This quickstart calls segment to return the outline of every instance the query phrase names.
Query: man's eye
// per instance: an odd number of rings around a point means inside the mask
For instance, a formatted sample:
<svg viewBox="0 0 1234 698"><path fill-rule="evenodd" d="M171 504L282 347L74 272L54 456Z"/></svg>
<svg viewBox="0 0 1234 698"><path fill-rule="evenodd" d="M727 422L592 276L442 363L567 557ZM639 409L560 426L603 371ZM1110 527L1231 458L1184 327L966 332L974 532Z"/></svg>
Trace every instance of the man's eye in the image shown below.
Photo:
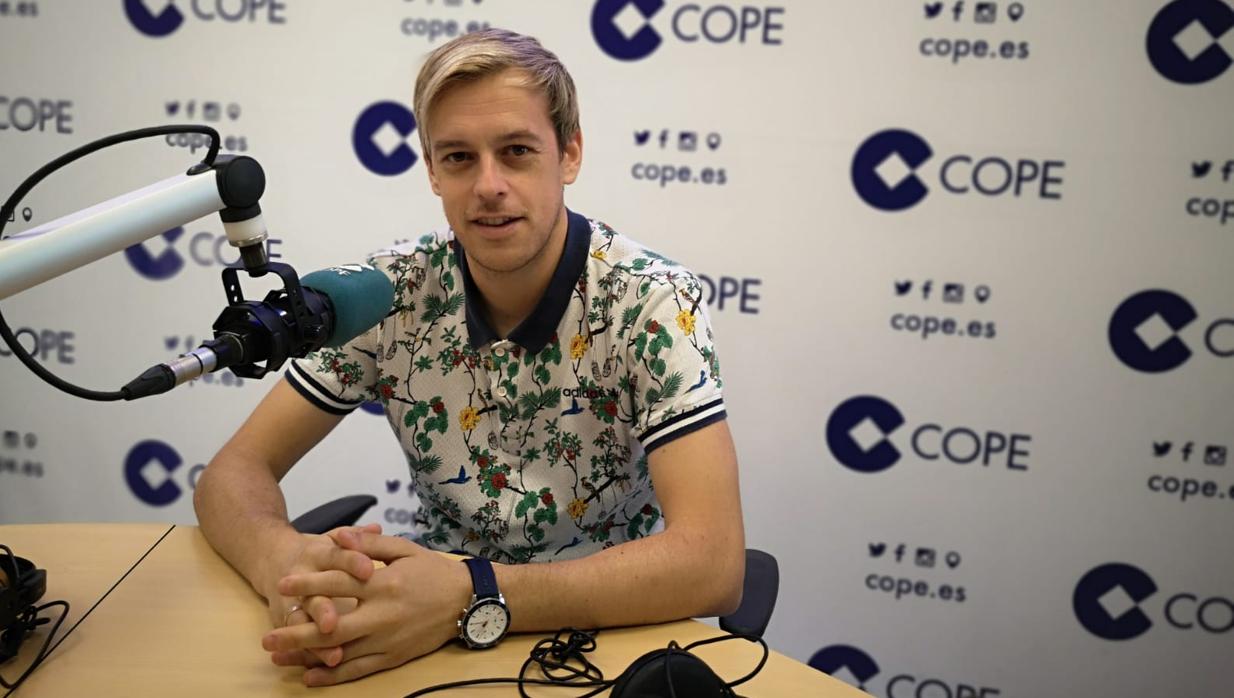
<svg viewBox="0 0 1234 698"><path fill-rule="evenodd" d="M509 149L510 153L516 156L522 156L530 153L532 151L529 147L522 145L512 145Z"/></svg>
<svg viewBox="0 0 1234 698"><path fill-rule="evenodd" d="M446 154L443 158L444 161L452 163L463 163L467 158L467 154L463 152L453 152Z"/></svg>

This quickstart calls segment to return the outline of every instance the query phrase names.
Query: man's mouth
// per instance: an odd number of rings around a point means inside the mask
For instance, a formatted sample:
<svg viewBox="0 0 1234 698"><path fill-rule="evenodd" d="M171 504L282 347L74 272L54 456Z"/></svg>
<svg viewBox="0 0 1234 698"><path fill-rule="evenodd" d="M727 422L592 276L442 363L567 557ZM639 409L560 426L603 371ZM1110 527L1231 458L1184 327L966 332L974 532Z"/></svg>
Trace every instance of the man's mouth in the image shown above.
<svg viewBox="0 0 1234 698"><path fill-rule="evenodd" d="M509 216L487 216L473 219L476 224L487 227L499 228L521 219L521 217Z"/></svg>

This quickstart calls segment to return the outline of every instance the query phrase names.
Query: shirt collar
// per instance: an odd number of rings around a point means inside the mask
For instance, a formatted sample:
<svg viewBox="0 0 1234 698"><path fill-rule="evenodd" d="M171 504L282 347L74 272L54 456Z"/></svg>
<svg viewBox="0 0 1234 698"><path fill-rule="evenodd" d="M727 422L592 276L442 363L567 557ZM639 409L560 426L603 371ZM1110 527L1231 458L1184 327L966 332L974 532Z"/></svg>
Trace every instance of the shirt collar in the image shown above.
<svg viewBox="0 0 1234 698"><path fill-rule="evenodd" d="M534 309L510 334L508 339L532 353L539 353L549 341L559 324L569 303L574 288L585 268L590 247L591 225L584 216L567 210L568 224L565 248L546 290ZM470 346L474 349L500 339L484 318L482 298L468 270L465 251L456 236L454 242L454 254L463 279L465 292L465 313Z"/></svg>

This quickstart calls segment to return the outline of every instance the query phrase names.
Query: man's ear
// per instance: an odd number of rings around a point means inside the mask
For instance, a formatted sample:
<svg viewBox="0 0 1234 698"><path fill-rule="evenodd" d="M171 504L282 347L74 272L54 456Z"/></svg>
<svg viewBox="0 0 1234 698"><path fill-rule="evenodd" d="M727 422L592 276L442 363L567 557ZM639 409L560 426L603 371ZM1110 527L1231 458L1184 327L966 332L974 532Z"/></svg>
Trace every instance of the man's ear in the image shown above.
<svg viewBox="0 0 1234 698"><path fill-rule="evenodd" d="M572 137L568 140L562 152L562 182L564 186L574 183L581 168L583 149L582 128L576 130Z"/></svg>

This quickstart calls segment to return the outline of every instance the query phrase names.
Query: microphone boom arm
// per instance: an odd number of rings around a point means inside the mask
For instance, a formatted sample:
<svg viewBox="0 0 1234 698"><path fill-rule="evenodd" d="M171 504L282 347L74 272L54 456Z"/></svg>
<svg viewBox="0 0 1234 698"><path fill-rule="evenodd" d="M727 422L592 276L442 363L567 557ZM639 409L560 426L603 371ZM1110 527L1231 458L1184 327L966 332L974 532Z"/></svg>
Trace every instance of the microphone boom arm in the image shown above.
<svg viewBox="0 0 1234 698"><path fill-rule="evenodd" d="M41 283L214 212L219 212L230 244L239 248L245 267L250 270L262 268L268 261L264 242L268 237L258 200L264 191L265 179L261 166L250 156L219 155L212 165L198 164L186 172L49 222L27 231L0 240L0 301ZM7 205L0 215L7 218Z"/></svg>
<svg viewBox="0 0 1234 698"><path fill-rule="evenodd" d="M263 168L251 156L219 155L218 131L208 126L191 124L143 128L103 137L60 156L25 179L0 207L0 301L39 284L213 212L219 212L229 242L239 249L245 270L254 278L273 270L285 281L285 312L300 330L290 333L297 349L330 330L329 318L307 308L297 275L287 264L270 263L265 243L268 236L258 201L266 188ZM206 157L184 173L103 202L4 239L3 228L23 198L46 177L73 162L99 150L125 142L174 133L203 133L211 138ZM216 339L208 343L220 351L211 360L216 365L206 368L199 349L181 357L174 372L165 364L150 370L120 390L109 392L86 389L64 380L34 360L18 341L0 313L0 338L8 345L16 358L46 383L71 395L97 401L130 400L171 389L189 377L189 363L199 362L193 377L227 362L250 375L260 377L286 359L287 332L274 333L268 358L276 358L264 367L255 366L239 337L246 327L263 327L282 316L253 302L244 302L235 268L227 268L222 275L228 299L241 301L239 307L228 307L215 324ZM229 329L220 330L226 319Z"/></svg>

